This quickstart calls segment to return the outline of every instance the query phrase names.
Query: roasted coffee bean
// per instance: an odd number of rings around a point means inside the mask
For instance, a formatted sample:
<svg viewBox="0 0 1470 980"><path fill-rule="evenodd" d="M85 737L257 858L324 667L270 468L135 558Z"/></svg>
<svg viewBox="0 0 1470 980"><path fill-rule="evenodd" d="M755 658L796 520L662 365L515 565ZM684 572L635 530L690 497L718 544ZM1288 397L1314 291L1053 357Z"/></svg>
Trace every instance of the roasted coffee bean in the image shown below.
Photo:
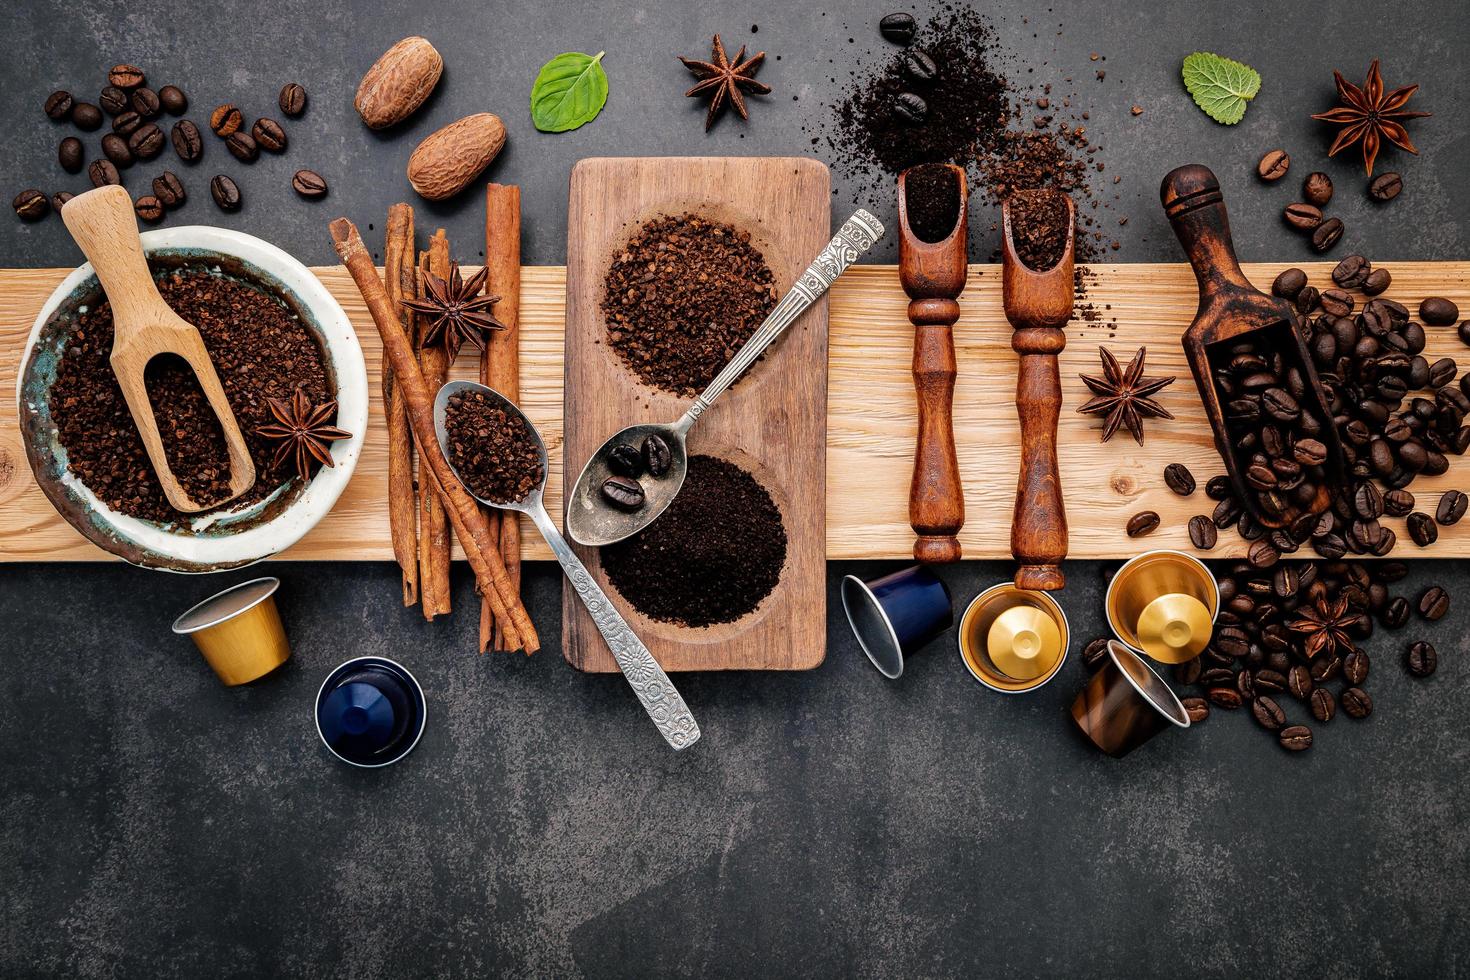
<svg viewBox="0 0 1470 980"><path fill-rule="evenodd" d="M209 187L211 195L217 206L226 211L234 211L240 208L242 201L241 194L238 187L232 179L225 175L217 175L211 179Z"/></svg>
<svg viewBox="0 0 1470 980"><path fill-rule="evenodd" d="M1286 206L1283 212L1283 218L1288 225L1296 230L1304 232L1312 231L1322 225L1323 215L1319 208L1309 204L1301 203L1293 203ZM1298 292L1298 300L1300 298L1303 291Z"/></svg>
<svg viewBox="0 0 1470 980"><path fill-rule="evenodd" d="M65 137L58 146L58 161L61 167L68 173L74 174L80 172L84 165L84 148L81 140L75 137Z"/></svg>
<svg viewBox="0 0 1470 980"><path fill-rule="evenodd" d="M88 176L94 187L121 184L121 179L117 168L108 159L100 159L92 161L88 168Z"/></svg>
<svg viewBox="0 0 1470 980"><path fill-rule="evenodd" d="M1304 751L1310 748L1312 744L1312 732L1306 725L1294 725L1283 728L1278 734L1278 742L1286 750L1295 752Z"/></svg>
<svg viewBox="0 0 1470 980"><path fill-rule="evenodd" d="M1438 586L1432 586L1422 593L1418 601L1418 610L1425 619L1432 621L1436 621L1444 616L1449 608L1450 600L1448 595L1444 589Z"/></svg>
<svg viewBox="0 0 1470 980"><path fill-rule="evenodd" d="M1368 717L1373 709L1372 701L1368 694L1359 687L1349 687L1343 691L1340 700L1343 711L1350 717L1356 719L1362 719Z"/></svg>
<svg viewBox="0 0 1470 980"><path fill-rule="evenodd" d="M156 223L164 217L165 211L163 206L157 198L151 195L146 195L139 198L135 203L134 209L139 219L147 223Z"/></svg>
<svg viewBox="0 0 1470 980"><path fill-rule="evenodd" d="M1287 675L1287 683L1289 692L1296 698L1304 701L1309 697L1314 685L1309 668L1303 665L1297 664L1290 668Z"/></svg>
<svg viewBox="0 0 1470 980"><path fill-rule="evenodd" d="M1185 497L1189 496L1196 490L1196 481L1192 474L1184 464L1178 463L1171 463L1165 467L1163 476L1166 486L1177 495Z"/></svg>
<svg viewBox="0 0 1470 980"><path fill-rule="evenodd" d="M646 499L642 486L636 481L621 477L614 476L606 479L601 486L601 495L606 501L623 510L633 511L643 507Z"/></svg>
<svg viewBox="0 0 1470 980"><path fill-rule="evenodd" d="M1228 710L1238 709L1243 703L1241 696L1235 688L1221 686L1208 688L1205 695L1211 703L1218 707Z"/></svg>
<svg viewBox="0 0 1470 980"><path fill-rule="evenodd" d="M1132 516L1127 522L1125 530L1130 539L1148 535L1157 529L1160 523L1160 516L1154 511L1144 511Z"/></svg>
<svg viewBox="0 0 1470 980"><path fill-rule="evenodd" d="M153 119L159 115L162 107L159 95L145 86L134 89L130 96L129 103L131 109L144 119Z"/></svg>
<svg viewBox="0 0 1470 980"><path fill-rule="evenodd" d="M1438 523L1445 526L1451 526L1459 522L1464 516L1470 501L1466 494L1458 490L1449 490L1442 495L1438 504L1435 518Z"/></svg>
<svg viewBox="0 0 1470 980"><path fill-rule="evenodd" d="M94 131L102 125L103 119L102 111L96 106L90 103L78 102L72 109L71 119L72 123L82 130L88 132Z"/></svg>
<svg viewBox="0 0 1470 980"><path fill-rule="evenodd" d="M128 137L128 147L136 158L142 160L149 160L154 158L162 152L166 144L166 139L162 131L156 124L149 122L142 125Z"/></svg>
<svg viewBox="0 0 1470 980"><path fill-rule="evenodd" d="M1231 625L1222 627L1216 631L1213 640L1214 647L1227 657L1234 659L1246 656L1250 647L1250 637L1244 629L1238 626Z"/></svg>
<svg viewBox="0 0 1470 980"><path fill-rule="evenodd" d="M1326 219L1316 226L1311 237L1311 243L1314 250L1320 253L1325 253L1335 246L1342 236L1345 229L1342 220L1334 217Z"/></svg>
<svg viewBox="0 0 1470 980"><path fill-rule="evenodd" d="M226 147L232 155L242 162L251 163L258 157L259 151L256 141L251 135L242 131L236 131L224 139Z"/></svg>
<svg viewBox="0 0 1470 980"><path fill-rule="evenodd" d="M1353 649L1343 660L1343 674L1348 683L1360 687L1365 681L1369 673L1370 665L1369 655L1361 649Z"/></svg>
<svg viewBox="0 0 1470 980"><path fill-rule="evenodd" d="M109 83L116 87L129 90L142 85L147 81L142 69L129 64L119 64L112 67L108 74Z"/></svg>
<svg viewBox="0 0 1470 980"><path fill-rule="evenodd" d="M896 44L907 45L913 40L917 29L916 21L912 15L907 13L894 13L884 16L879 23L879 30L883 37Z"/></svg>
<svg viewBox="0 0 1470 980"><path fill-rule="evenodd" d="M171 133L171 140L176 153L183 162L196 162L202 157L203 149L202 137L196 125L188 119L177 121L173 127Z"/></svg>
<svg viewBox="0 0 1470 980"><path fill-rule="evenodd" d="M178 116L188 109L188 100L186 94L176 85L166 85L158 91L158 96L161 107L171 115Z"/></svg>
<svg viewBox="0 0 1470 980"><path fill-rule="evenodd" d="M1286 724L1286 715L1283 709L1271 697L1259 696L1253 700L1251 705L1253 715L1258 723L1268 730L1274 732L1279 730Z"/></svg>
<svg viewBox="0 0 1470 980"><path fill-rule="evenodd" d="M114 117L112 121L112 131L119 136L128 137L145 123L141 116L131 110L127 110Z"/></svg>
<svg viewBox="0 0 1470 980"><path fill-rule="evenodd" d="M1206 720L1209 714L1209 706L1205 699L1198 697L1181 698L1181 704L1187 714L1191 724L1197 724Z"/></svg>
<svg viewBox="0 0 1470 980"><path fill-rule="evenodd" d="M1193 545L1197 550L1208 551L1214 548L1218 539L1218 531L1213 521L1209 518L1202 515L1195 515L1188 523L1188 534Z"/></svg>
<svg viewBox="0 0 1470 980"><path fill-rule="evenodd" d="M1216 527L1222 529L1230 526L1238 521L1242 513L1239 505L1233 496L1219 500L1212 514L1211 521Z"/></svg>
<svg viewBox="0 0 1470 980"><path fill-rule="evenodd" d="M922 84L932 83L936 79L938 72L937 65L929 55L920 49L912 48L904 55L902 65L904 73L911 79Z"/></svg>
<svg viewBox="0 0 1470 980"><path fill-rule="evenodd" d="M307 102L307 93L303 86L294 82L285 84L278 95L278 105L282 113L289 117L294 118L301 116L305 110Z"/></svg>
<svg viewBox="0 0 1470 980"><path fill-rule="evenodd" d="M1303 183L1302 193L1306 201L1319 207L1327 204L1331 199L1333 192L1333 185L1329 176L1321 171L1309 174Z"/></svg>
<svg viewBox="0 0 1470 980"><path fill-rule="evenodd" d="M53 194L51 201L54 209L60 212L64 205L74 197L72 193L64 191L60 191Z"/></svg>
<svg viewBox="0 0 1470 980"><path fill-rule="evenodd" d="M1299 312L1306 314L1310 313L1316 308L1320 293L1317 287L1308 285L1299 292L1295 300L1295 304Z"/></svg>
<svg viewBox="0 0 1470 980"><path fill-rule="evenodd" d="M1329 289L1322 292L1320 299L1320 303L1323 309L1328 315L1336 317L1344 317L1350 315L1354 308L1354 300L1347 292L1341 289Z"/></svg>
<svg viewBox="0 0 1470 980"><path fill-rule="evenodd" d="M1260 160L1257 167L1258 176L1265 181L1275 181L1284 176L1288 171L1290 163L1289 155L1283 150L1279 149L1274 149L1267 152Z"/></svg>
<svg viewBox="0 0 1470 980"><path fill-rule="evenodd" d="M1328 688L1316 687L1310 693L1307 703L1314 719L1320 723L1326 723L1331 721L1335 715L1337 707L1336 699Z"/></svg>
<svg viewBox="0 0 1470 980"><path fill-rule="evenodd" d="M1401 192L1403 184L1401 175L1395 172L1386 172L1372 179L1368 187L1369 195L1376 201L1385 202L1393 199Z"/></svg>
<svg viewBox="0 0 1470 980"><path fill-rule="evenodd" d="M642 456L633 445L621 444L610 450L607 461L608 469L616 475L636 479L642 475L644 470Z"/></svg>
<svg viewBox="0 0 1470 980"><path fill-rule="evenodd" d="M1445 386L1453 382L1458 372L1457 363L1451 358L1445 357L1437 360L1429 365L1428 387L1437 389Z"/></svg>
<svg viewBox="0 0 1470 980"><path fill-rule="evenodd" d="M1087 670L1095 671L1109 660L1108 639L1104 637L1095 639L1089 642L1083 650L1083 661Z"/></svg>
<svg viewBox="0 0 1470 980"><path fill-rule="evenodd" d="M643 458L648 471L653 477L661 477L668 473L672 463L672 452L667 442L655 432L649 435L645 440L642 447Z"/></svg>
<svg viewBox="0 0 1470 980"><path fill-rule="evenodd" d="M1434 646L1426 641L1416 641L1409 646L1406 656L1406 667L1413 676L1422 678L1429 676L1434 673L1437 667L1437 652Z"/></svg>
<svg viewBox="0 0 1470 980"><path fill-rule="evenodd" d="M1233 671L1224 666L1211 668L1202 672L1198 682L1208 687L1213 686L1229 685L1233 683L1234 677ZM1232 658L1220 653L1218 658L1227 663L1232 662Z"/></svg>
<svg viewBox="0 0 1470 980"><path fill-rule="evenodd" d="M1360 287L1371 270L1371 263L1363 255L1354 254L1346 257L1340 261L1331 273L1331 278L1336 285L1348 289Z"/></svg>
<svg viewBox="0 0 1470 980"><path fill-rule="evenodd" d="M99 104L103 111L115 116L129 109L130 101L128 92L115 86L110 85L103 88L99 96Z"/></svg>
<svg viewBox="0 0 1470 980"><path fill-rule="evenodd" d="M33 221L41 219L49 212L51 205L45 194L35 189L26 189L16 196L12 202L13 209L22 220Z"/></svg>
<svg viewBox="0 0 1470 980"><path fill-rule="evenodd" d="M893 107L894 113L907 121L914 124L922 123L928 116L928 106L924 99L913 93L905 92L898 95L894 100Z"/></svg>
<svg viewBox="0 0 1470 980"><path fill-rule="evenodd" d="M75 105L75 101L70 93L64 90L57 90L48 96L44 104L44 111L49 118L58 121L67 121L71 116Z"/></svg>
<svg viewBox="0 0 1470 980"><path fill-rule="evenodd" d="M1254 687L1258 692L1275 693L1284 691L1286 687L1286 679L1281 672L1271 669L1261 669L1254 674Z"/></svg>
<svg viewBox="0 0 1470 980"><path fill-rule="evenodd" d="M1243 704L1249 702L1255 697L1253 677L1249 670L1242 670L1235 675L1236 690L1241 696ZM1253 650L1251 655L1255 656L1258 652Z"/></svg>
<svg viewBox="0 0 1470 980"><path fill-rule="evenodd" d="M186 199L186 192L184 186L178 177L170 171L166 171L152 180L153 194L165 208L171 210L182 205Z"/></svg>
<svg viewBox="0 0 1470 980"><path fill-rule="evenodd" d="M1342 658L1335 653L1322 653L1313 659L1309 667L1313 681L1318 684L1331 680L1341 672Z"/></svg>
<svg viewBox="0 0 1470 980"><path fill-rule="evenodd" d="M1435 519L1416 510L1409 516L1405 524L1408 528L1408 538L1421 548L1426 548L1439 540L1439 527L1435 527Z"/></svg>
<svg viewBox="0 0 1470 980"><path fill-rule="evenodd" d="M1294 448L1294 454L1297 462L1304 466L1316 466L1324 464L1328 457L1328 451L1326 445L1318 440L1308 438L1298 440Z"/></svg>
<svg viewBox="0 0 1470 980"><path fill-rule="evenodd" d="M1429 297L1422 301L1418 310L1420 318L1425 324L1433 326L1448 326L1454 324L1459 318L1459 310L1455 303L1443 297Z"/></svg>
<svg viewBox="0 0 1470 980"><path fill-rule="evenodd" d="M128 141L118 134L110 133L103 136L101 146L104 155L119 169L125 169L134 163L134 156L128 145Z"/></svg>
<svg viewBox="0 0 1470 980"><path fill-rule="evenodd" d="M296 172L292 179L292 188L305 199L317 199L326 195L328 189L325 180L314 171L303 169Z"/></svg>
<svg viewBox="0 0 1470 980"><path fill-rule="evenodd" d="M1368 296L1377 296L1386 291L1392 283L1392 277L1388 269L1381 268L1372 270L1366 277L1360 288Z"/></svg>
<svg viewBox="0 0 1470 980"><path fill-rule="evenodd" d="M236 106L227 103L216 107L211 114L209 123L211 131L222 139L240 130L244 122L242 113Z"/></svg>
<svg viewBox="0 0 1470 980"><path fill-rule="evenodd" d="M1409 601L1402 597L1395 597L1389 601L1383 612L1381 619L1384 626L1391 629L1398 629L1406 624L1411 613Z"/></svg>
<svg viewBox="0 0 1470 980"><path fill-rule="evenodd" d="M1174 678L1178 684L1188 686L1199 682L1203 672L1203 665L1199 656L1174 666Z"/></svg>
<svg viewBox="0 0 1470 980"><path fill-rule="evenodd" d="M1262 569L1268 568L1276 564L1280 557L1278 550L1273 546L1269 540L1260 540L1253 543L1248 552L1248 561L1254 567Z"/></svg>
<svg viewBox="0 0 1470 980"><path fill-rule="evenodd" d="M1384 501L1383 496L1377 485L1370 480L1361 481L1355 488L1352 500L1354 510L1359 517L1365 520L1376 519L1384 514Z"/></svg>
<svg viewBox="0 0 1470 980"><path fill-rule="evenodd" d="M288 139L280 124L270 118L261 118L256 121L252 127L251 134L256 144L263 150L273 153L280 153L286 150Z"/></svg>
<svg viewBox="0 0 1470 980"><path fill-rule="evenodd" d="M1307 284L1308 280L1305 272L1298 268L1290 268L1280 273L1273 282L1272 291L1274 295L1287 299L1294 299Z"/></svg>
<svg viewBox="0 0 1470 980"><path fill-rule="evenodd" d="M1228 475L1218 475L1207 480L1205 490L1206 496L1210 499L1218 501L1226 500L1233 492Z"/></svg>

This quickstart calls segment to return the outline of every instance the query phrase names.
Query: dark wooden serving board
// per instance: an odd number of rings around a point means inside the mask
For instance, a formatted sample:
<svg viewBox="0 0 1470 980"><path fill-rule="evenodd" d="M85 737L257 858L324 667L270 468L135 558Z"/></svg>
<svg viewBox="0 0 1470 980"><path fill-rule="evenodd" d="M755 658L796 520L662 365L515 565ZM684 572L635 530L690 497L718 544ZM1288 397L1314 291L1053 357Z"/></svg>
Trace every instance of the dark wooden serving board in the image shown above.
<svg viewBox="0 0 1470 980"><path fill-rule="evenodd" d="M805 158L605 158L582 160L572 172L569 208L564 412L565 422L564 478L570 481L607 437L628 424L678 419L691 400L644 386L604 342L606 327L600 308L605 273L616 250L650 217L694 211L750 232L784 293L830 239L830 178L825 164ZM805 313L734 388L721 397L690 433L689 452L724 457L748 470L766 487L780 507L788 537L787 561L776 590L752 613L733 623L692 630L642 617L608 585L595 549L577 547L590 571L666 670L800 670L818 666L825 656L825 530L828 301L825 296ZM570 663L583 671L616 671L612 655L573 590L565 589L563 605L564 653Z"/></svg>

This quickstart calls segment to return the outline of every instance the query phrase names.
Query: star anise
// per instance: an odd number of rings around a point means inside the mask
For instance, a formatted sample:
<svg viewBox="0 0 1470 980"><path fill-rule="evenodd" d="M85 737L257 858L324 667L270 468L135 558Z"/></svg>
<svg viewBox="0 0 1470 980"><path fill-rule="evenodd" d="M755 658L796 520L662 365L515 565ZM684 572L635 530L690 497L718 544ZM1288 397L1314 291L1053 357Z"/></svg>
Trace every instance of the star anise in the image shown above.
<svg viewBox="0 0 1470 980"><path fill-rule="evenodd" d="M419 299L403 299L400 305L431 319L423 334L423 346L441 344L451 360L467 340L478 350L485 350L485 332L506 328L489 311L501 297L493 295L479 295L489 272L484 267L468 281L462 280L458 263L452 263L448 280L431 274L424 274L425 296Z"/></svg>
<svg viewBox="0 0 1470 980"><path fill-rule="evenodd" d="M1301 618L1290 623L1289 627L1292 631L1303 635L1304 651L1308 660L1322 653L1332 654L1339 651L1349 651L1354 647L1348 631L1360 622L1359 613L1348 611L1348 599L1343 597L1331 602L1323 598L1298 610Z"/></svg>
<svg viewBox="0 0 1470 980"><path fill-rule="evenodd" d="M1108 348L1099 346L1099 351L1105 375L1101 378L1084 374L1079 376L1096 396L1077 409L1079 413L1106 416L1102 437L1103 442L1108 441L1120 426L1126 427L1140 446L1144 441L1143 420L1150 417L1173 419L1173 415L1151 396L1174 382L1174 376L1152 378L1143 376L1147 347L1140 347L1125 371Z"/></svg>
<svg viewBox="0 0 1470 980"><path fill-rule="evenodd" d="M328 467L334 467L330 449L330 442L351 437L351 433L326 423L336 414L337 401L328 401L316 407L299 387L289 401L273 398L267 399L268 408L278 422L255 429L256 434L267 439L281 442L271 462L271 470L277 469L290 456L294 455L297 474L305 481L309 478L313 459Z"/></svg>
<svg viewBox="0 0 1470 980"><path fill-rule="evenodd" d="M733 60L728 59L720 35L713 36L713 50L711 63L682 57L679 59L691 73L701 80L684 94L687 98L709 94L709 104L705 122L705 131L709 130L728 104L733 106L742 119L748 120L748 112L742 91L765 95L772 91L770 87L757 81L753 77L765 58L765 52L760 52L745 61L746 46L742 46Z"/></svg>
<svg viewBox="0 0 1470 980"><path fill-rule="evenodd" d="M1314 114L1312 118L1344 126L1329 149L1329 156L1360 142L1368 176L1372 175L1377 155L1384 139L1411 153L1418 153L1404 126L1398 120L1431 116L1428 112L1404 111L1402 107L1420 86L1410 85L1385 93L1378 59L1371 64L1366 81L1361 88L1346 81L1339 72L1334 71L1335 83L1342 105L1326 113Z"/></svg>

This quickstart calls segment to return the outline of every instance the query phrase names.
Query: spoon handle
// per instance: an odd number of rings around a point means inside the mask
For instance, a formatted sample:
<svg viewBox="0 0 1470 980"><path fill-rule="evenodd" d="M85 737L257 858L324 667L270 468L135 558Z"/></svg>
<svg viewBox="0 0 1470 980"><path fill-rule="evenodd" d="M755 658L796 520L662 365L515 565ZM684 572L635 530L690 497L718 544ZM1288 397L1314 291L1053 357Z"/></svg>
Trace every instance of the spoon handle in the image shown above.
<svg viewBox="0 0 1470 980"><path fill-rule="evenodd" d="M776 306L762 324L695 401L676 425L682 431L687 431L720 395L724 393L785 329L803 312L822 296L843 272L882 237L885 228L869 211L860 208L844 224Z"/></svg>
<svg viewBox="0 0 1470 980"><path fill-rule="evenodd" d="M529 509L530 515L565 571L566 576L587 608L602 635L609 645L622 672L647 712L669 745L677 751L689 747L700 738L701 732L691 713L667 675L647 648L621 616L558 530L543 507L538 505Z"/></svg>

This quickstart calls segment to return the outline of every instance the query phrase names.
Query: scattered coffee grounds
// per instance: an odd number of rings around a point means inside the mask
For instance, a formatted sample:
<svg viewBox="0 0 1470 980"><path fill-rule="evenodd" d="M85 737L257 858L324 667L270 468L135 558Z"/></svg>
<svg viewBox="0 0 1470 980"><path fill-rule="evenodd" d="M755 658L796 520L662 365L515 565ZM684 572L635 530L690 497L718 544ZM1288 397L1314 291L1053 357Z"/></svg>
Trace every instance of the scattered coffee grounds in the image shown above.
<svg viewBox="0 0 1470 980"><path fill-rule="evenodd" d="M767 491L748 473L732 463L710 456L690 456L686 483L666 512L647 528L627 540L601 549L601 562L613 587L643 614L653 619L694 627L734 621L753 611L776 586L786 559L787 539L780 512Z"/></svg>
<svg viewBox="0 0 1470 980"><path fill-rule="evenodd" d="M1050 270L1061 261L1065 252L1068 212L1065 196L1053 191L1018 191L1009 199L1009 209L1011 236L1017 255L1028 268L1040 272Z"/></svg>
<svg viewBox="0 0 1470 980"><path fill-rule="evenodd" d="M660 217L646 223L616 257L606 276L602 310L607 319L609 344L645 384L690 397L705 388L771 312L778 298L773 274L747 233L693 214Z"/></svg>
<svg viewBox="0 0 1470 980"><path fill-rule="evenodd" d="M905 204L909 227L920 240L927 243L940 242L949 236L959 220L960 202L959 181L955 171L943 164L923 164L908 172L905 178Z"/></svg>
<svg viewBox="0 0 1470 980"><path fill-rule="evenodd" d="M445 426L448 437L450 462L469 490L476 496L498 503L515 503L524 499L542 482L543 470L535 440L524 420L505 411L480 391L457 393L448 399L445 415Z"/></svg>
<svg viewBox="0 0 1470 980"><path fill-rule="evenodd" d="M269 468L277 446L253 431L272 422L267 398L289 399L299 387L316 404L332 399L321 350L311 333L281 299L262 287L195 266L154 274L167 305L200 330L258 470L256 485L228 506L233 509L260 502L293 476L289 466L275 473ZM113 338L112 310L104 298L78 315L62 354L51 394L52 410L70 470L110 508L127 515L168 525L181 519L164 497L109 362ZM155 358L144 375L159 424L167 459L185 489L195 501L214 502L228 496L229 466L223 435L192 371L178 358Z"/></svg>

